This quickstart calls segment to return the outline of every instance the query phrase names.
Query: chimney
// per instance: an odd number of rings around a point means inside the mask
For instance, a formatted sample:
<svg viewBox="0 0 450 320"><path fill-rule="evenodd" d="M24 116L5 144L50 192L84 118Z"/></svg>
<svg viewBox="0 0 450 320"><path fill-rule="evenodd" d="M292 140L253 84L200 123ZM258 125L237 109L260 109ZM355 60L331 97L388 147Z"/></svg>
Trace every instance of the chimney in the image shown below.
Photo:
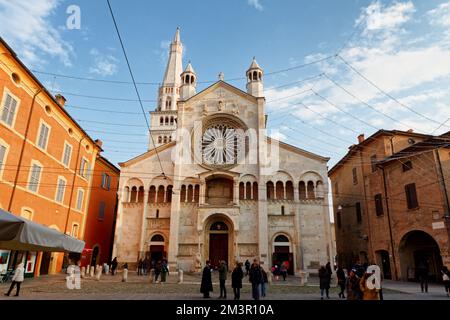
<svg viewBox="0 0 450 320"><path fill-rule="evenodd" d="M358 143L360 143L364 142L365 138L365 135L364 134L360 134L358 137Z"/></svg>
<svg viewBox="0 0 450 320"><path fill-rule="evenodd" d="M65 106L66 98L63 96L59 94L55 95L55 98L58 103L61 107L64 107Z"/></svg>
<svg viewBox="0 0 450 320"><path fill-rule="evenodd" d="M101 149L103 145L103 144L102 140L98 139L96 139L95 142L97 146Z"/></svg>

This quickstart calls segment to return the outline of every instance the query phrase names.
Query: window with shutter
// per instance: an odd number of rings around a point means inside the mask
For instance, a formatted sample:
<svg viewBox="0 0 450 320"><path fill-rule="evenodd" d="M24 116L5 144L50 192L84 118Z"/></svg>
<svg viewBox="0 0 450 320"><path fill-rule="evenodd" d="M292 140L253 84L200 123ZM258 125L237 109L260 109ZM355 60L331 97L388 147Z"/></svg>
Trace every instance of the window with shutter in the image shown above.
<svg viewBox="0 0 450 320"><path fill-rule="evenodd" d="M376 215L379 216L383 215L384 213L383 209L382 196L381 194L377 194L376 196L375 194L375 203Z"/></svg>
<svg viewBox="0 0 450 320"><path fill-rule="evenodd" d="M58 180L57 190L56 201L60 203L62 203L64 199L64 195L66 186L66 182L64 179L60 178Z"/></svg>
<svg viewBox="0 0 450 320"><path fill-rule="evenodd" d="M67 167L69 167L71 158L72 150L72 146L66 143L65 144L63 155L63 160L62 158L63 164Z"/></svg>
<svg viewBox="0 0 450 320"><path fill-rule="evenodd" d="M0 177L2 176L3 166L4 168L4 163L6 163L6 146L0 145Z"/></svg>
<svg viewBox="0 0 450 320"><path fill-rule="evenodd" d="M99 213L98 218L99 220L103 220L105 216L105 202L100 202L99 207Z"/></svg>
<svg viewBox="0 0 450 320"><path fill-rule="evenodd" d="M37 192L40 180L41 173L42 169L42 167L36 164L33 164L32 167L29 181L28 188L30 191Z"/></svg>
<svg viewBox="0 0 450 320"><path fill-rule="evenodd" d="M13 124L17 106L17 100L14 99L11 95L7 94L6 95L6 96L2 112L1 120L7 124L8 126L12 126Z"/></svg>
<svg viewBox="0 0 450 320"><path fill-rule="evenodd" d="M47 147L48 138L49 132L49 127L43 123L41 123L38 141L37 146L38 144L38 147L45 150Z"/></svg>
<svg viewBox="0 0 450 320"><path fill-rule="evenodd" d="M409 184L405 186L405 189L407 204L408 209L414 209L418 207L418 202L415 184L413 183L414 184Z"/></svg>

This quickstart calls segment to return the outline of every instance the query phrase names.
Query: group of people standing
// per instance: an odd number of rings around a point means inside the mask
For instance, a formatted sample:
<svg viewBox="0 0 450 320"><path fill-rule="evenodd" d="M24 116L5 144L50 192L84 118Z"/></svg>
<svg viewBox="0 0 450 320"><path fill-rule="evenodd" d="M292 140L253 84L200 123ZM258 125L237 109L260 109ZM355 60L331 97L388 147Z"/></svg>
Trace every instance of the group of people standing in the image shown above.
<svg viewBox="0 0 450 320"><path fill-rule="evenodd" d="M258 300L262 297L266 297L266 285L268 282L267 274L263 267L255 259L251 265L248 260L246 262L246 273L244 274L242 263L236 262L235 266L231 274L231 283L234 295L234 300L240 300L240 292L242 288L243 280L247 275L252 287L252 295L253 299ZM212 281L212 269L210 261L206 261L206 264L203 270L200 291L203 295L204 298L210 298L210 294L213 290ZM219 274L220 292L219 299L227 299L226 282L228 274L228 268L225 261L221 261L218 270Z"/></svg>

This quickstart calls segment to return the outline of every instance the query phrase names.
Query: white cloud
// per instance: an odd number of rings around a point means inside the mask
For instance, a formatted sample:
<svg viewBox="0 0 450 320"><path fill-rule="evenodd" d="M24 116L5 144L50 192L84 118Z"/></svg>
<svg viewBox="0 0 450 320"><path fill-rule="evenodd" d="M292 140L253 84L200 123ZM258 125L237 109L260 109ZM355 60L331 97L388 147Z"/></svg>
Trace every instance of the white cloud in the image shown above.
<svg viewBox="0 0 450 320"><path fill-rule="evenodd" d="M387 7L382 4L379 1L375 1L366 8L365 8L360 16L356 21L356 25L364 21L365 23L365 32L386 29L396 29L411 19L412 14L416 11L414 5L411 1L405 2L399 2Z"/></svg>
<svg viewBox="0 0 450 320"><path fill-rule="evenodd" d="M94 65L89 68L89 72L93 74L97 74L103 76L111 76L117 73L118 69L118 64L117 66L118 60L114 56L107 54L101 54L97 49L93 48L90 52L91 56L93 56L94 60Z"/></svg>
<svg viewBox="0 0 450 320"><path fill-rule="evenodd" d="M248 5L249 5L260 11L264 10L263 9L263 7L260 1L261 0L247 0Z"/></svg>
<svg viewBox="0 0 450 320"><path fill-rule="evenodd" d="M21 1L0 0L0 33L4 38L27 64L45 64L45 55L58 58L67 66L71 65L70 59L73 54L73 49L71 45L62 39L60 31L49 23L50 18L54 13L61 1L57 0Z"/></svg>
<svg viewBox="0 0 450 320"><path fill-rule="evenodd" d="M432 10L428 11L427 15L428 14L430 20L430 24L444 27L449 27L450 25L450 2L446 3L440 4L438 7Z"/></svg>

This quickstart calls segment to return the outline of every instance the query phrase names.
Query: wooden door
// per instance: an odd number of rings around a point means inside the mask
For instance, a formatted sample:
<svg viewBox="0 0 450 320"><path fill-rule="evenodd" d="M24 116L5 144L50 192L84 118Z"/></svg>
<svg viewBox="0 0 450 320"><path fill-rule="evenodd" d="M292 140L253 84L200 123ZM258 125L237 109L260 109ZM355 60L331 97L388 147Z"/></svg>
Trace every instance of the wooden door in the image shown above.
<svg viewBox="0 0 450 320"><path fill-rule="evenodd" d="M209 259L213 268L219 267L219 261L224 260L228 262L228 234L210 234L209 253Z"/></svg>

